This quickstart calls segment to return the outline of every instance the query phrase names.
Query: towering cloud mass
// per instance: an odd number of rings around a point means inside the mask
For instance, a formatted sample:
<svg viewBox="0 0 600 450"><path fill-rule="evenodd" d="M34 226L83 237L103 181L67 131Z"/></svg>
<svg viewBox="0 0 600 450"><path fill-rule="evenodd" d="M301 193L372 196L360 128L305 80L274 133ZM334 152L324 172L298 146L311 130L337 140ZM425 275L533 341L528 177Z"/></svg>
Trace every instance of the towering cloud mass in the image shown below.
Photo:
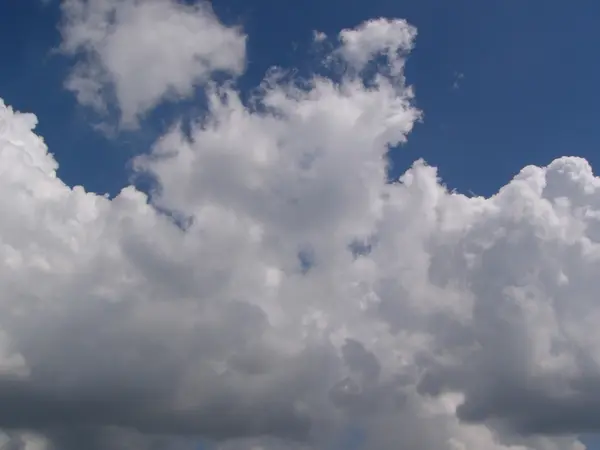
<svg viewBox="0 0 600 450"><path fill-rule="evenodd" d="M418 160L396 183L386 182L386 152L390 146L403 142L419 115L400 69L417 33L405 21L380 19L341 32L325 61L347 69L336 82L320 75L302 83L272 73L248 105L232 87L207 84L209 108L186 135L176 126L159 141L149 154L134 161L136 170L155 177L157 189L148 196L128 186L114 200L66 186L56 175L57 164L33 129L37 119L0 104L0 424L8 449L65 450L196 449L200 444L225 450L257 448L412 450L582 450L577 435L600 430L600 305L600 183L585 160L562 157L546 167L527 167L490 199L448 192L437 178L435 169ZM96 81L112 85L125 122L153 106L172 89L183 94L214 68L241 70L242 35L221 26L203 6L182 6L169 1L71 1L67 1L67 48L83 48L91 59L75 72L80 99L96 98ZM179 55L169 54L172 21L189 24L175 33L207 33ZM142 35L156 23L161 45L152 47ZM136 90L136 69L149 72L148 86ZM121 32L135 48L119 48ZM176 65L159 65L167 53Z"/></svg>

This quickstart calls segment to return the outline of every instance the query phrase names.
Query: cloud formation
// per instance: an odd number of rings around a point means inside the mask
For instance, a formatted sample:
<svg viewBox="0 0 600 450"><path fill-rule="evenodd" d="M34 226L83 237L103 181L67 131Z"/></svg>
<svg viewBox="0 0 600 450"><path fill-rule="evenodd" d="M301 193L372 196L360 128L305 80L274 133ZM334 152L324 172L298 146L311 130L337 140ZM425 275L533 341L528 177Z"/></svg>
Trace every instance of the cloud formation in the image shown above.
<svg viewBox="0 0 600 450"><path fill-rule="evenodd" d="M102 113L113 100L120 115L121 126L128 128L137 127L140 117L166 99L180 99L192 96L195 87L207 83L215 72L239 75L245 67L245 35L237 28L224 26L215 16L209 3L186 4L173 0L62 0L63 20L61 28L63 39L61 49L66 55L83 56L66 83L67 88L75 93L79 102Z"/></svg>
<svg viewBox="0 0 600 450"><path fill-rule="evenodd" d="M583 158L561 158L544 167L527 167L491 198L469 197L446 190L433 168L419 160L395 183L387 183L387 148L403 142L420 116L400 70L417 32L404 21L380 19L340 32L323 65L347 68L336 81L319 74L301 82L278 70L270 73L249 103L231 85L206 84L209 107L186 134L177 125L158 141L150 153L135 160L135 171L155 177L156 189L148 195L129 186L113 199L66 186L56 175L57 163L34 131L36 118L0 104L0 425L10 449L196 449L200 439L219 449L339 448L349 442L368 449L449 450L582 450L577 434L598 430L600 340L596 297L600 259L600 181ZM108 35L95 19L82 30L94 36L84 42L105 42ZM146 4L125 0L117 8L139 12ZM168 7L189 13L193 10L167 2L150 2L148 7ZM83 12L99 3L80 3Z"/></svg>

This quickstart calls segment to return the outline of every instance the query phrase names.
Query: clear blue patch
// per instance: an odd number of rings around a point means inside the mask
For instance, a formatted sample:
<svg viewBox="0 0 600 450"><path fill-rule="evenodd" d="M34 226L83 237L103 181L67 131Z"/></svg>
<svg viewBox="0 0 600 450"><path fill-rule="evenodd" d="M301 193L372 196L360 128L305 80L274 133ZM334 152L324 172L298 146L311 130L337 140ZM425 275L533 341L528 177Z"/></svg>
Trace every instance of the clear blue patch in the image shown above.
<svg viewBox="0 0 600 450"><path fill-rule="evenodd" d="M366 256L370 254L373 248L374 244L370 240L366 241L355 240L350 243L348 247L352 254L355 259L362 256Z"/></svg>
<svg viewBox="0 0 600 450"><path fill-rule="evenodd" d="M305 275L315 266L315 257L314 250L308 247L300 250L297 255L298 260L301 272Z"/></svg>

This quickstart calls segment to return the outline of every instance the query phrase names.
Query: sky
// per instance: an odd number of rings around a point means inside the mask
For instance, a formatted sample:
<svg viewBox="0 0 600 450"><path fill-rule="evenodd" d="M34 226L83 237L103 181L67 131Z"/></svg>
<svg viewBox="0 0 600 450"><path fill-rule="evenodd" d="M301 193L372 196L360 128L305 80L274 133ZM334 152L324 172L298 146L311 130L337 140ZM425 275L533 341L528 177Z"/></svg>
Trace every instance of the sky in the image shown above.
<svg viewBox="0 0 600 450"><path fill-rule="evenodd" d="M582 155L595 166L595 151L600 141L600 132L595 125L599 112L596 100L599 90L600 63L593 56L593 48L600 36L596 23L600 5L592 0L579 0L573 7L559 1L517 1L433 0L417 1L308 0L297 6L271 0L216 0L213 5L222 21L243 26L248 34L248 67L241 84L247 89L253 88L271 66L296 67L305 63L308 44L315 29L333 32L373 17L388 16L405 18L417 27L419 36L406 69L406 76L417 92L416 101L426 116L401 151L393 153L397 174L401 173L416 159L421 157L437 167L446 184L463 192L490 195L527 164L545 165L560 155ZM19 109L35 112L40 119L39 129L60 161L62 177L70 184L82 184L92 191L115 193L128 183L126 165L132 155L143 151L169 122L158 113L152 130L107 140L90 126L98 119L79 107L71 94L63 88L64 80L73 61L50 52L60 44L58 2L54 0L45 5L37 0L5 0L1 7L2 34L6 36L0 43L3 61L0 81L5 101Z"/></svg>
<svg viewBox="0 0 600 450"><path fill-rule="evenodd" d="M271 0L4 0L0 1L0 227L0 425L8 449L254 449L563 450L600 449L600 305L597 298L600 263L600 180L593 175L600 139L600 63L594 50L600 41L599 2L435 0L306 0L294 3Z"/></svg>

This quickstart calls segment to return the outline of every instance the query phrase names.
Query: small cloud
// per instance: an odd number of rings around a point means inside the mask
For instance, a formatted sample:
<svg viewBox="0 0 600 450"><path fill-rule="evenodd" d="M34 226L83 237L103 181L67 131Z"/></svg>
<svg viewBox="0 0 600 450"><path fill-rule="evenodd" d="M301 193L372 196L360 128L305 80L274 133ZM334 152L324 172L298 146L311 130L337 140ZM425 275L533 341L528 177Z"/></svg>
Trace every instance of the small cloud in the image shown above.
<svg viewBox="0 0 600 450"><path fill-rule="evenodd" d="M461 83L464 78L464 73L456 71L454 73L454 81L452 87L453 89L457 89L459 88Z"/></svg>
<svg viewBox="0 0 600 450"><path fill-rule="evenodd" d="M110 0L70 0L62 3L63 21L61 27L62 41L60 50L66 54L76 57L77 61L66 83L67 89L74 92L79 103L105 115L108 106L119 108L121 125L125 128L136 128L140 118L166 100L176 101L193 96L196 87L209 83L214 73L226 73L234 78L244 72L246 63L246 35L237 27L229 27L220 22L207 1L190 5L174 0L137 1L133 0L116 1Z"/></svg>
<svg viewBox="0 0 600 450"><path fill-rule="evenodd" d="M313 31L313 41L316 42L322 42L326 40L327 38L327 34L323 32L318 31L314 30L316 31Z"/></svg>

